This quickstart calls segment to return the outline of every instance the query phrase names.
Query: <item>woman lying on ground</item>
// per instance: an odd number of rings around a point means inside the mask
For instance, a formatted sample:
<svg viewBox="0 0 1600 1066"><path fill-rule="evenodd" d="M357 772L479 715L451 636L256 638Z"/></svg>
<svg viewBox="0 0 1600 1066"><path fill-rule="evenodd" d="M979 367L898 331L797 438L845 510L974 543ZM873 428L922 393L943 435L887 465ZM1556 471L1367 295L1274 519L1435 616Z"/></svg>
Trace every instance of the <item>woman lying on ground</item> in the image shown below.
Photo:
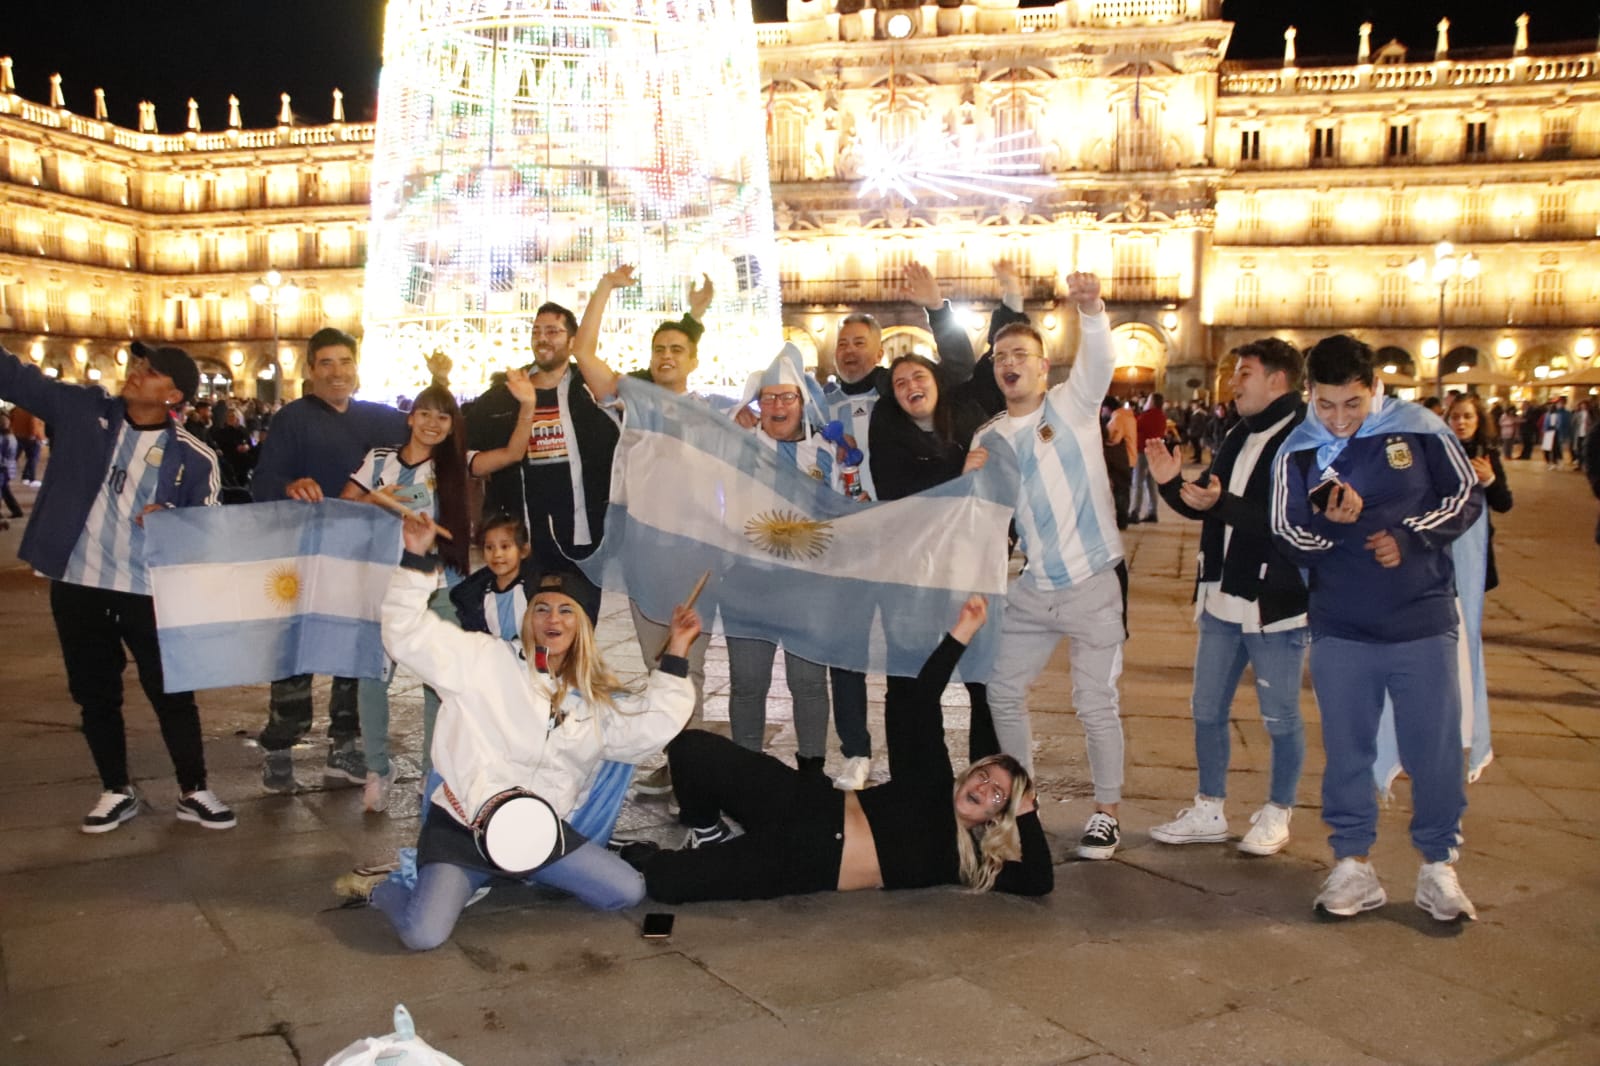
<svg viewBox="0 0 1600 1066"><path fill-rule="evenodd" d="M940 699L958 659L986 619L985 599L975 595L964 605L955 626L929 658L917 678L889 677L885 717L891 781L856 792L835 790L825 778L803 774L772 757L741 748L725 738L695 729L683 732L666 748L682 819L692 828L689 849L657 852L650 845L630 844L623 855L643 869L649 896L663 902L765 898L828 890L899 889L961 882L973 889L1042 896L1053 889L1053 868L1028 775L1015 760L1002 754L979 760L957 779L945 745ZM740 823L746 832L731 839L723 814Z"/></svg>
<svg viewBox="0 0 1600 1066"><path fill-rule="evenodd" d="M368 900L388 917L407 948L426 951L445 942L468 899L493 877L513 877L564 891L601 910L636 905L645 895L642 877L613 853L565 828L566 855L528 875L495 865L470 827L490 799L518 787L536 794L564 821L587 795L602 761L632 763L658 751L688 721L695 699L684 656L702 626L696 613L680 606L673 613L667 652L639 695L626 692L601 661L587 609L598 591L574 573L543 573L523 619L521 649L485 633L466 633L429 612L426 601L435 587L434 524L425 518L405 521L405 553L382 607L383 640L390 655L438 691L442 700L431 754L443 784L434 791L420 835L414 888L380 870L343 876L335 889L349 900Z"/></svg>

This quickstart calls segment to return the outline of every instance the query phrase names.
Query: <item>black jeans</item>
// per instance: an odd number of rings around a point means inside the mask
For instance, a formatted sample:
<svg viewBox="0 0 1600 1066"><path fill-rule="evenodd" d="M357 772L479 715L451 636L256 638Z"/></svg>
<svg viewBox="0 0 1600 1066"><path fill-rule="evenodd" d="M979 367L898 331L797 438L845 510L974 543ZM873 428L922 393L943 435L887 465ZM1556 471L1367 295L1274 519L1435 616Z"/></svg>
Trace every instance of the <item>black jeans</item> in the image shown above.
<svg viewBox="0 0 1600 1066"><path fill-rule="evenodd" d="M124 644L134 659L141 685L154 710L181 789L186 792L206 788L203 744L197 705L191 692L165 693L152 597L51 581L51 607L63 655L71 697L80 706L83 731L105 790L123 789L129 783L123 710Z"/></svg>
<svg viewBox="0 0 1600 1066"><path fill-rule="evenodd" d="M272 682L269 703L269 721L257 740L260 746L269 751L287 750L310 732L313 716L312 693L312 674L298 675ZM329 703L329 738L337 744L360 737L360 725L357 699L358 679L333 677Z"/></svg>
<svg viewBox="0 0 1600 1066"><path fill-rule="evenodd" d="M844 795L823 776L806 775L771 756L742 748L727 738L699 730L685 730L666 747L682 821L692 826L712 826L723 813L740 823L746 832L733 840L696 849L659 852L644 870L648 894L658 901L671 903L720 899L760 899L837 889L842 852Z"/></svg>

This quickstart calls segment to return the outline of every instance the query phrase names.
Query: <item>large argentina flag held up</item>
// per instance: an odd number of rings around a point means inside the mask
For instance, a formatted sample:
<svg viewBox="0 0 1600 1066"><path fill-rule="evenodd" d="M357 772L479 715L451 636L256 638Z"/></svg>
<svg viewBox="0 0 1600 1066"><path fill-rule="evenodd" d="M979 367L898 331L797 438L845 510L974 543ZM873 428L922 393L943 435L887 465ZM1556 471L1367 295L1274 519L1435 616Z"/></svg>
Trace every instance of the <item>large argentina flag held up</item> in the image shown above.
<svg viewBox="0 0 1600 1066"><path fill-rule="evenodd" d="M713 574L697 606L708 625L718 612L723 633L779 642L804 659L850 669L914 677L956 617L961 604L973 592L991 594L991 619L960 661L962 678L983 681L991 666L1007 572L1007 531L1018 487L1016 458L1008 449L995 449L983 469L903 500L857 503L815 480L726 416L640 380L622 379L625 425L616 453L605 538L596 553L581 563L592 579L608 588L627 591L647 616L665 621L705 570Z"/></svg>
<svg viewBox="0 0 1600 1066"><path fill-rule="evenodd" d="M157 619L165 684L173 692L264 682L304 673L377 678L385 666L378 611L400 555L400 521L376 507L336 499L313 504L296 501L162 511L147 516L146 554Z"/></svg>

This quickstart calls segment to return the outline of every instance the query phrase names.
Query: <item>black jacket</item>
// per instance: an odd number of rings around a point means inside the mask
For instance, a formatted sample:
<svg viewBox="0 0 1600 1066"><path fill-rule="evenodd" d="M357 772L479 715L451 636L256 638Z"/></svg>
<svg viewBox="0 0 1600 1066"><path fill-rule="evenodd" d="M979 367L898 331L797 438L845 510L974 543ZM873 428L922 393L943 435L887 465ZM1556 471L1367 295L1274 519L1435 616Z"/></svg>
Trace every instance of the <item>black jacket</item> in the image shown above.
<svg viewBox="0 0 1600 1066"><path fill-rule="evenodd" d="M1308 593L1299 571L1275 546L1269 523L1273 460L1291 432L1306 418L1306 405L1296 393L1278 398L1260 413L1240 420L1223 439L1208 470L1210 477L1219 480L1225 489L1214 508L1199 512L1183 502L1180 494L1183 478L1178 476L1158 487L1169 506L1186 517L1203 521L1196 584L1219 581L1222 592L1258 603L1263 626L1307 612ZM1292 414L1288 422L1268 440L1249 477L1243 497L1226 492L1237 459L1248 436ZM1224 538L1230 525L1233 533L1225 555Z"/></svg>
<svg viewBox="0 0 1600 1066"><path fill-rule="evenodd" d="M1513 498L1498 451L1492 448L1481 452L1474 442L1462 442L1469 459L1483 454L1489 458L1495 479L1483 489L1485 501L1488 510L1495 513L1507 513L1513 508ZM1493 523L1490 517L1486 553L1485 593L1499 586L1493 546Z"/></svg>

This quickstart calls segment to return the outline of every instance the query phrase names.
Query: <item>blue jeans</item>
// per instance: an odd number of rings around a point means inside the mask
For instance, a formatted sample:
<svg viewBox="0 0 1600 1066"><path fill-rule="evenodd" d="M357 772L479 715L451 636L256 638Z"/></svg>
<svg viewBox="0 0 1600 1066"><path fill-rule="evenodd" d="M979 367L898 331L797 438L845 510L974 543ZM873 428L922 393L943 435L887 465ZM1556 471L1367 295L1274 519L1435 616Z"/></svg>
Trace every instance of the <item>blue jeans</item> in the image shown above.
<svg viewBox="0 0 1600 1066"><path fill-rule="evenodd" d="M371 903L388 917L404 945L413 950L431 950L447 941L470 896L491 879L489 874L445 863L431 863L420 868L414 890L392 880L384 881L372 892ZM526 878L526 883L564 891L591 907L602 910L619 910L639 904L646 894L643 876L600 844L586 842L562 859Z"/></svg>
<svg viewBox="0 0 1600 1066"><path fill-rule="evenodd" d="M1271 741L1272 755L1269 801L1281 807L1293 808L1306 747L1299 702L1309 631L1306 627L1271 633L1245 633L1241 626L1202 612L1191 703L1195 729L1195 747L1199 772L1199 793L1209 797L1224 799L1230 756L1230 717L1232 701L1246 664L1254 673L1259 709Z"/></svg>
<svg viewBox="0 0 1600 1066"><path fill-rule="evenodd" d="M1388 645L1323 636L1312 641L1309 665L1321 715L1326 764L1323 786L1323 818L1331 831L1329 840L1336 859L1367 855L1376 838L1378 806L1372 771L1386 692L1392 700L1400 761L1412 781L1413 815L1410 826L1413 844L1428 863L1453 860L1459 840L1460 818L1466 807L1456 631Z"/></svg>
<svg viewBox="0 0 1600 1066"><path fill-rule="evenodd" d="M871 741L868 725L868 705L865 673L829 667L835 729L840 741L841 752L846 758L871 756Z"/></svg>

